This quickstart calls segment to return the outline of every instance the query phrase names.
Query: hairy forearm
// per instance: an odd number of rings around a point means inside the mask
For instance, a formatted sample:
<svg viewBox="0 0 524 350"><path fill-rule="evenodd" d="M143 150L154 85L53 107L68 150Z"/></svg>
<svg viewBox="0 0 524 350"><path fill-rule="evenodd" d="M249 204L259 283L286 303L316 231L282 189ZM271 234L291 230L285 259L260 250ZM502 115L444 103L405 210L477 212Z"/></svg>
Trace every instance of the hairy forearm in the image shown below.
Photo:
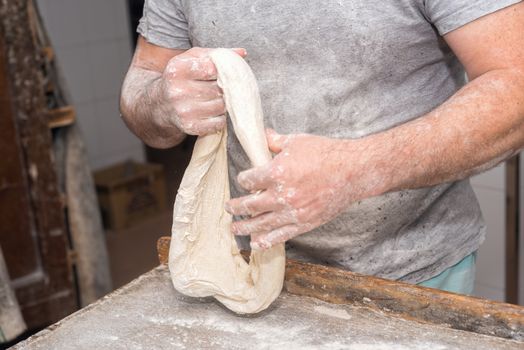
<svg viewBox="0 0 524 350"><path fill-rule="evenodd" d="M120 101L120 108L123 119L131 130L148 145L158 148L166 148L174 146L181 142L185 136L171 120L175 112L171 106L165 102L165 90L163 87L162 74L158 72L137 67L131 67L127 74L122 89Z"/></svg>
<svg viewBox="0 0 524 350"><path fill-rule="evenodd" d="M372 195L395 190L417 188L462 179L492 167L516 153L524 147L524 72L515 70L497 70L486 73L472 81L454 95L445 103L430 113L413 121L387 131L362 139L367 154L374 169L374 176L382 185L369 188L368 193Z"/></svg>

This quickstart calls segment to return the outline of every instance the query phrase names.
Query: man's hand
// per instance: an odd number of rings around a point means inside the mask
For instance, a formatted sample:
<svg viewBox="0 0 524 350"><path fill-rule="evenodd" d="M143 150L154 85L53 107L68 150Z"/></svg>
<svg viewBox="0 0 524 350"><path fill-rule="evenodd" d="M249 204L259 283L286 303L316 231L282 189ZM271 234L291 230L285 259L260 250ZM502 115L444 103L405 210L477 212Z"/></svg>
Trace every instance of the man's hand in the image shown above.
<svg viewBox="0 0 524 350"><path fill-rule="evenodd" d="M209 56L211 49L201 48L193 48L172 58L168 63L162 75L165 103L171 106L175 113L165 123L173 122L180 131L192 135L203 135L216 132L224 128L226 124L225 114L226 109L221 90L217 83L217 71ZM235 49L238 54L245 56L245 51L241 49Z"/></svg>
<svg viewBox="0 0 524 350"><path fill-rule="evenodd" d="M252 235L251 245L253 249L267 248L309 231L331 220L356 200L373 195L372 191L380 191L383 182L374 171L363 168L364 163L358 158L363 150L359 148L363 145L357 140L340 140L304 134L298 135L279 135L272 131L267 131L269 149L277 154L271 162L264 166L250 169L239 174L238 181L241 186L252 193L247 196L230 200L226 205L226 210L233 215L251 216L253 218L233 223L232 232L238 235Z"/></svg>
<svg viewBox="0 0 524 350"><path fill-rule="evenodd" d="M179 50L163 48L147 42L144 38L140 37L137 46L132 62L125 79L122 89L120 107L123 119L132 131L147 144L153 147L162 148L172 147L182 141L186 134L203 135L215 132L225 127L225 106L222 96L222 92L216 81L216 69L208 55L212 49L204 48L194 48L187 50ZM234 49L240 56L245 56L247 52L243 49Z"/></svg>

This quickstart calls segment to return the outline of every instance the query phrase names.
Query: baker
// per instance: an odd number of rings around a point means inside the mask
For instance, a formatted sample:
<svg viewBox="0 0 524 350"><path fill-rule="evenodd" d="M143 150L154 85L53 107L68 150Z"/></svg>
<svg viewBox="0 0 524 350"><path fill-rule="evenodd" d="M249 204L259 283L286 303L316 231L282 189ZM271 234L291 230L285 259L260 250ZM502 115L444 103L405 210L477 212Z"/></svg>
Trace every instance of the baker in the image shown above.
<svg viewBox="0 0 524 350"><path fill-rule="evenodd" d="M134 57L122 87L121 112L130 129L148 145L160 148L173 147L187 135L206 135L226 127L225 107L221 90L216 81L216 70L209 57L210 48L229 47L247 59L258 80L265 116L268 144L275 157L267 166L251 168L234 134L229 136L230 173L233 198L224 208L239 219L231 227L238 236L253 236L251 248L262 249L286 240L288 256L359 272L462 293L472 293L475 268L475 255L487 231L468 178L505 160L524 148L524 4L517 0L464 0L298 1L146 0L143 15L138 28L140 35Z"/></svg>

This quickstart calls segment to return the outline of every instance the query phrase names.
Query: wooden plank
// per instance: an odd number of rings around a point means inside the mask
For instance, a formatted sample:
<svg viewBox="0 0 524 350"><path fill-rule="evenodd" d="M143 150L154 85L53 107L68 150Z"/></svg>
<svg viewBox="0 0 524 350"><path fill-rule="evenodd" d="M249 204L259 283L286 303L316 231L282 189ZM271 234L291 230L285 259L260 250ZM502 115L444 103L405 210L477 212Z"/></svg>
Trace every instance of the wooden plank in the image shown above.
<svg viewBox="0 0 524 350"><path fill-rule="evenodd" d="M62 127L70 125L74 123L76 119L76 114L75 110L73 106L65 106L58 108L52 109L47 111L48 121L48 127L53 128Z"/></svg>
<svg viewBox="0 0 524 350"><path fill-rule="evenodd" d="M407 319L446 326L451 328L516 340L524 340L524 307L456 294L409 284L360 274L336 268L317 265L286 259L285 289L292 294L312 297L335 304L361 305ZM157 248L160 264L167 264L169 253L170 237L161 237L157 243Z"/></svg>
<svg viewBox="0 0 524 350"><path fill-rule="evenodd" d="M448 326L452 328L517 340L524 340L524 308L516 305L501 303L442 291L364 275L338 269L309 264L291 260L287 262L285 286L288 292L313 297L336 304L347 304L362 305L410 319Z"/></svg>

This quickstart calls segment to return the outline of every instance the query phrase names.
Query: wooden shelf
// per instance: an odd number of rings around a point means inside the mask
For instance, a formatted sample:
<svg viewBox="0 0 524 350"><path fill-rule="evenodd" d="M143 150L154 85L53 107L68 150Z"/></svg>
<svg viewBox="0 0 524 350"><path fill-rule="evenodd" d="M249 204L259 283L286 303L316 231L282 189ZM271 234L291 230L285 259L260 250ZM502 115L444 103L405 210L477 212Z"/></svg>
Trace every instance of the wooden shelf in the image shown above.
<svg viewBox="0 0 524 350"><path fill-rule="evenodd" d="M76 119L76 112L73 106L69 105L70 106L66 106L50 110L48 110L48 125L50 129L60 127L66 126L70 125L74 123Z"/></svg>

